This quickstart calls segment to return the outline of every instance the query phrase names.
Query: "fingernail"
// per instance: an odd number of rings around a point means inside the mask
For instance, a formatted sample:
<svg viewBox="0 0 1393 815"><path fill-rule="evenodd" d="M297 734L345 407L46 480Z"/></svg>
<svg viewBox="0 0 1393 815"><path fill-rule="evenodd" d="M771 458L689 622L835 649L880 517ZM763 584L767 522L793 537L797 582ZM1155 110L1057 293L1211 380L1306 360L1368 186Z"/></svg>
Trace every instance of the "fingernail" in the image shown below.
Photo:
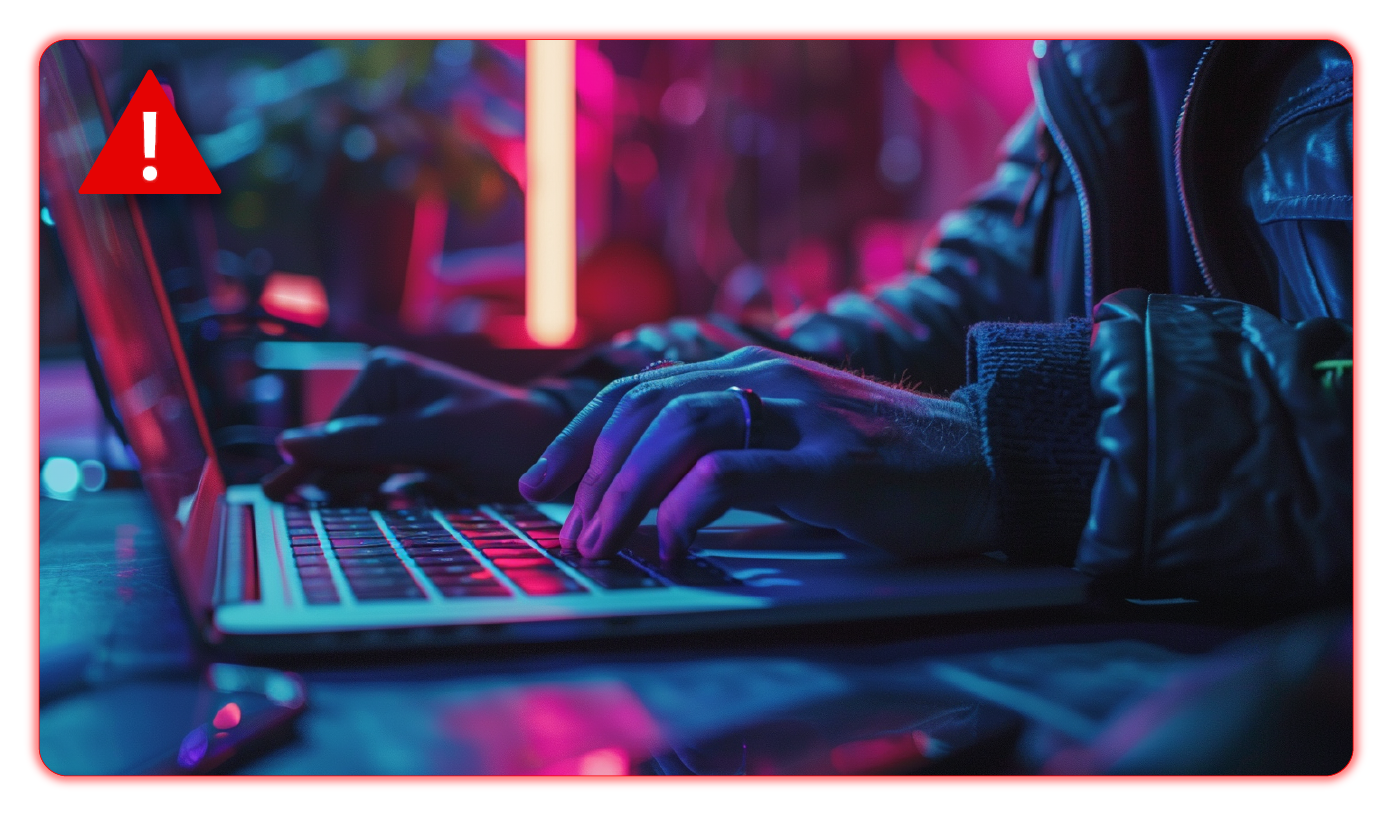
<svg viewBox="0 0 1393 815"><path fill-rule="evenodd" d="M264 477L261 482L264 494L272 500L282 500L304 481L310 473L309 468L302 464L296 463L288 463Z"/></svg>
<svg viewBox="0 0 1393 815"><path fill-rule="evenodd" d="M594 557L603 541L603 530L597 525L589 525L585 530L578 542L578 546L581 553L587 557Z"/></svg>
<svg viewBox="0 0 1393 815"><path fill-rule="evenodd" d="M312 435L314 431L304 428L290 428L282 432L279 437L280 442L293 441Z"/></svg>
<svg viewBox="0 0 1393 815"><path fill-rule="evenodd" d="M527 487L534 489L544 481L547 470L547 459L543 456L527 470L520 478L520 482Z"/></svg>
<svg viewBox="0 0 1393 815"><path fill-rule="evenodd" d="M583 526L580 521L577 511L573 508L567 517L559 534L559 538L564 548L578 549L578 539L583 531Z"/></svg>

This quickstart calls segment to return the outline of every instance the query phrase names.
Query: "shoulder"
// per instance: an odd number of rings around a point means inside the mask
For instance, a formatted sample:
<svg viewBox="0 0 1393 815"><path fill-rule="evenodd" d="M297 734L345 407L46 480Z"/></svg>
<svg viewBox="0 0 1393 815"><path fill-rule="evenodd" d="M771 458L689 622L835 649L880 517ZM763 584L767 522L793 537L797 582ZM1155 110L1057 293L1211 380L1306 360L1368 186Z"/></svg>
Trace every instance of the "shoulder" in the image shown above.
<svg viewBox="0 0 1393 815"><path fill-rule="evenodd" d="M1267 123L1257 154L1247 170L1250 206L1259 223L1290 219L1351 220L1353 207L1353 63L1348 51L1332 40L1308 43L1289 68Z"/></svg>

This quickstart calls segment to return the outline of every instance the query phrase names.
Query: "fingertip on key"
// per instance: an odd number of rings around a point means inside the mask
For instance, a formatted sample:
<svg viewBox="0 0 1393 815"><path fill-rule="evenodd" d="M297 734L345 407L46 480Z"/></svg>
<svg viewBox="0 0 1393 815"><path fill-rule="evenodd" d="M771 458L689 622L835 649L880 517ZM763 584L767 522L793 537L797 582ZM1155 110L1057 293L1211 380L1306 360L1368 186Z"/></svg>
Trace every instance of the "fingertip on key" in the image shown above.
<svg viewBox="0 0 1393 815"><path fill-rule="evenodd" d="M531 466L519 479L519 490L530 500L538 500L544 497L541 493L541 489L545 484L547 472L547 458L544 456Z"/></svg>
<svg viewBox="0 0 1393 815"><path fill-rule="evenodd" d="M311 474L311 468L306 465L293 461L283 465L270 473L261 480L261 484L264 494L273 501L281 501L308 479Z"/></svg>

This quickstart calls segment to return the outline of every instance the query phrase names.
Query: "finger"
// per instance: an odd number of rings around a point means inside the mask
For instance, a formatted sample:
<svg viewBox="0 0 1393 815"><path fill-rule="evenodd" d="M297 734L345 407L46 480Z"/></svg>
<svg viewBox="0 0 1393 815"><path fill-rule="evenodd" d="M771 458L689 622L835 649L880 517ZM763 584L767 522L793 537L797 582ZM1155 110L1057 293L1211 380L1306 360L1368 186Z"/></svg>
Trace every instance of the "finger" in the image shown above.
<svg viewBox="0 0 1393 815"><path fill-rule="evenodd" d="M396 348L381 346L370 350L366 363L331 413L330 419L361 415L382 415L417 407L440 396L437 379L430 374L445 366L430 359Z"/></svg>
<svg viewBox="0 0 1393 815"><path fill-rule="evenodd" d="M714 360L658 369L617 380L604 388L562 431L542 455L548 460L544 471L535 476L536 480L521 485L524 495L534 501L550 500L570 486L578 482L590 467L597 440L621 404L632 406L650 397L657 401L652 416L667 400L648 386L651 382L660 386L681 382L691 383L704 378L709 384L702 390L720 390L716 383L722 373L763 361L780 358L775 352L760 348L747 348Z"/></svg>
<svg viewBox="0 0 1393 815"><path fill-rule="evenodd" d="M666 404L633 446L612 477L591 479L596 465L585 477L600 499L592 514L579 520L583 530L578 541L579 551L589 557L605 557L617 550L642 520L647 511L672 489L701 456L713 451L742 446L744 433L744 416L740 396L727 391L707 392L681 395ZM584 502L577 500L576 511L584 512Z"/></svg>
<svg viewBox="0 0 1393 815"><path fill-rule="evenodd" d="M693 392L711 393L711 372L696 372L691 375L669 377L659 382L645 383L631 390L614 409L592 446L589 464L577 486L573 502L573 510L568 517L562 536L580 543L585 526L594 515L607 492L616 473L626 460L634 446L671 402ZM715 449L720 445L709 445L707 450Z"/></svg>
<svg viewBox="0 0 1393 815"><path fill-rule="evenodd" d="M679 557L689 549L698 531L732 508L743 508L776 506L788 496L803 488L798 453L780 450L754 449L717 451L701 456L659 505L658 520L660 555L665 559Z"/></svg>
<svg viewBox="0 0 1393 815"><path fill-rule="evenodd" d="M437 463L430 447L439 444L439 440L432 440L427 423L415 414L399 414L388 416L363 415L347 417L285 431L279 439L280 448L296 463L312 469L370 467L396 464L431 465Z"/></svg>
<svg viewBox="0 0 1393 815"><path fill-rule="evenodd" d="M263 491L267 498L273 501L282 501L309 478L315 472L315 468L306 464L292 461L281 466L264 477L261 481Z"/></svg>
<svg viewBox="0 0 1393 815"><path fill-rule="evenodd" d="M393 468L383 466L351 469L331 469L319 471L314 482L329 498L331 502L341 504L371 504L380 497L382 484L393 473Z"/></svg>

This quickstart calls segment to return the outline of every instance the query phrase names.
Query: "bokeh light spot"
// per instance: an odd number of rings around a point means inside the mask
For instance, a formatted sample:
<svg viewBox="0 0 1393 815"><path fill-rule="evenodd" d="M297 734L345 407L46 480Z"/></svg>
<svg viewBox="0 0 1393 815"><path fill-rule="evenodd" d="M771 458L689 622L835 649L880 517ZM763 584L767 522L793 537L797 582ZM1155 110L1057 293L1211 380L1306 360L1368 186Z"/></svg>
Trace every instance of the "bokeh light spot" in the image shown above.
<svg viewBox="0 0 1393 815"><path fill-rule="evenodd" d="M51 457L44 465L41 471L41 483L45 493L51 497L70 497L77 489L80 482L80 472L78 464L73 459L64 457Z"/></svg>

